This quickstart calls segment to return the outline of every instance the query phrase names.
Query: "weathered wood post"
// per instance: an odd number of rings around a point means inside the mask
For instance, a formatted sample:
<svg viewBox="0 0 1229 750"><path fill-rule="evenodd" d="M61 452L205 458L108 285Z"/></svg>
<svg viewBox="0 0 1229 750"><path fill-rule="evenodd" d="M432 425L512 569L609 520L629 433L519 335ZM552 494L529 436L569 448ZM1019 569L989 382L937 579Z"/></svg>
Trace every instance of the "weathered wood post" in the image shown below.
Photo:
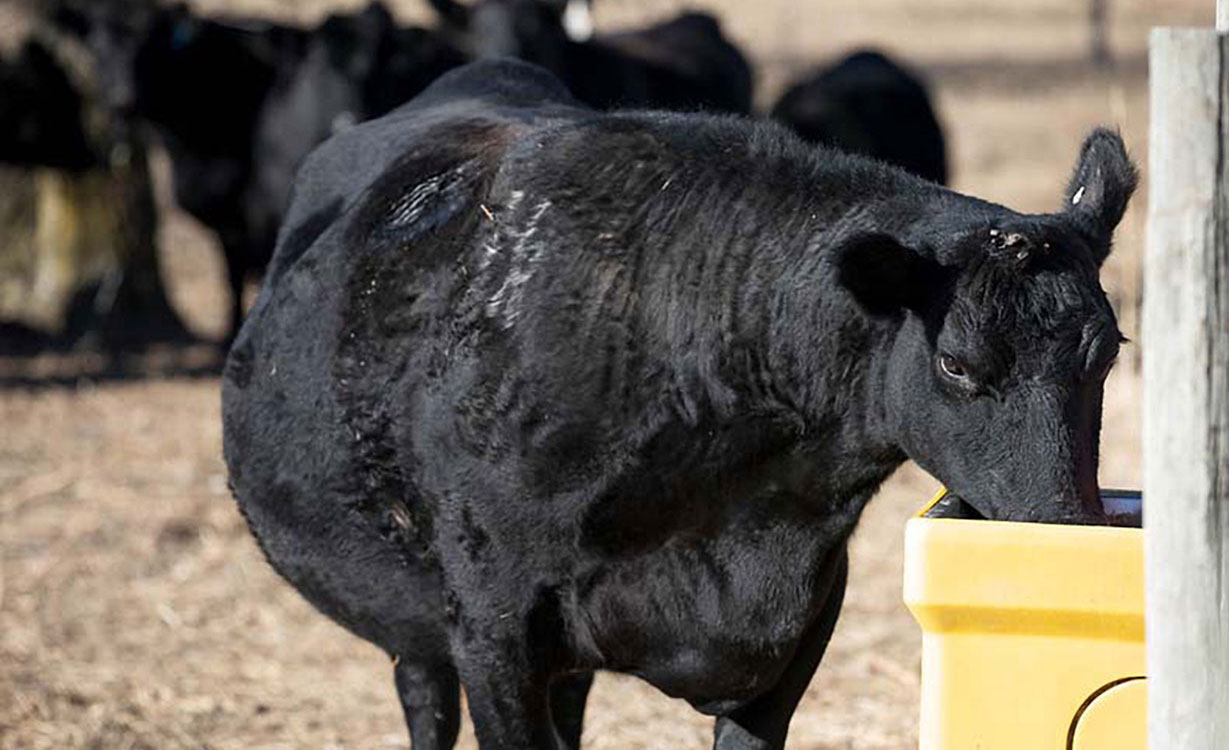
<svg viewBox="0 0 1229 750"><path fill-rule="evenodd" d="M1153 750L1224 750L1229 747L1229 118L1229 0L1219 0L1216 31L1196 29L1154 29L1150 53L1151 119L1148 222L1143 319L1144 423L1144 469L1149 747Z"/></svg>

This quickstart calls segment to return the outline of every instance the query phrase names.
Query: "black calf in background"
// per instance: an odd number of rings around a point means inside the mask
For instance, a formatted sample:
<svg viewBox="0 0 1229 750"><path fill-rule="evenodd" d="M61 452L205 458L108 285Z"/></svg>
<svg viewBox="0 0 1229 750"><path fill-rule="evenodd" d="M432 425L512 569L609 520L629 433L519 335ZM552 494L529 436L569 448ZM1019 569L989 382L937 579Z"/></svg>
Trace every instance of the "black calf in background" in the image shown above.
<svg viewBox="0 0 1229 750"><path fill-rule="evenodd" d="M421 29L399 29L384 6L376 2L356 14L331 16L316 29L307 30L255 20L201 18L182 5L168 7L134 4L67 5L57 16L61 26L83 36L108 70L108 101L135 120L151 124L167 147L172 163L176 202L217 236L224 254L231 296L230 335L237 331L242 319L242 290L247 279L263 271L271 258L295 171L303 156L338 128L377 116L415 95L440 73L463 62L461 55L435 35ZM143 9L137 21L125 20L129 11Z"/></svg>
<svg viewBox="0 0 1229 750"><path fill-rule="evenodd" d="M158 6L153 4L100 2L95 4L67 3L56 15L59 26L81 36L99 60L104 101L126 121L151 125L170 153L175 202L217 236L223 252L230 291L231 335L242 320L242 287L251 274L262 270L271 256L285 195L275 196L261 190L254 179L254 146L260 115L276 82L301 60L308 34L289 27L245 21L224 22L198 17L184 5Z"/></svg>
<svg viewBox="0 0 1229 750"><path fill-rule="evenodd" d="M874 51L861 51L792 85L772 108L771 116L790 127L805 140L838 148L847 152L869 156L902 168L920 177L944 185L949 178L944 135L924 84L919 78L882 54Z"/></svg>
<svg viewBox="0 0 1229 750"><path fill-rule="evenodd" d="M475 58L514 57L545 67L561 79L577 99L596 108L636 107L687 111L699 109L749 114L752 106L753 80L751 68L743 54L724 35L717 19L708 14L691 12L646 28L579 39L572 38L565 27L565 15L570 7L588 10L588 0L486 0L467 6L452 0L428 0L441 16L444 26Z"/></svg>
<svg viewBox="0 0 1229 750"><path fill-rule="evenodd" d="M181 6L158 14L138 48L133 65L133 113L156 127L172 160L175 197L180 206L216 234L223 250L231 296L231 335L242 320L242 290L247 279L263 270L271 257L287 193L266 191L256 178L256 133L277 81L300 64L308 35L296 29L271 25L241 25L200 18Z"/></svg>

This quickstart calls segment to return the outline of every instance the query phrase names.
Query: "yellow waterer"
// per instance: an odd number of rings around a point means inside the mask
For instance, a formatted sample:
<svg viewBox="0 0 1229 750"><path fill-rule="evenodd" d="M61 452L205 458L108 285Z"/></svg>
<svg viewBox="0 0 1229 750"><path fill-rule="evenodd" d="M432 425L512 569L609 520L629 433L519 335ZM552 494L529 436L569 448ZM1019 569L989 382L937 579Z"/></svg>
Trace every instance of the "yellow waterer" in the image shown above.
<svg viewBox="0 0 1229 750"><path fill-rule="evenodd" d="M908 522L906 531L904 599L923 631L920 750L1146 750L1146 689L1142 531L1138 528L1014 523L939 517L952 502L942 491L919 515ZM1138 493L1106 493L1107 503L1138 507Z"/></svg>

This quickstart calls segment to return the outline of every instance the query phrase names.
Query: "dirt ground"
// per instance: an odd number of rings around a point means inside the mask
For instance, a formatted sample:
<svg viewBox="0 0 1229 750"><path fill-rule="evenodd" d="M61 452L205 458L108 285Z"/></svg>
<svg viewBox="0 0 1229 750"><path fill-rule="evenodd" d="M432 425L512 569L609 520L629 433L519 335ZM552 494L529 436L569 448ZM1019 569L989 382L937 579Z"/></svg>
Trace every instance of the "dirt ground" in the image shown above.
<svg viewBox="0 0 1229 750"><path fill-rule="evenodd" d="M386 657L318 615L268 569L228 496L221 457L218 390L207 349L147 357L148 377L112 379L97 357L0 358L0 519L0 750L174 750L185 748L376 750L408 745ZM816 2L718 0L693 4L713 8L760 67L761 100L768 103L786 79L849 47L873 43L905 56L930 77L948 133L957 189L1028 211L1056 208L1083 132L1096 123L1117 124L1142 167L1147 159L1147 29L1154 25L1211 25L1213 3L1188 0L1109 2L1115 66L1097 70L1085 62L1086 27L1084 3L989 0L828 0ZM920 636L900 599L902 527L938 483L907 466L874 499L854 540L850 593L829 653L794 720L789 746L801 750L905 750L916 746ZM711 742L711 722L630 677L601 676L593 693L585 735L587 749L702 748ZM215 337L224 325L221 259L205 233L173 209L162 229L162 259L174 302L196 332ZM1102 456L1103 486L1139 486L1138 344L1130 346L1110 381ZM1135 337L1146 195L1141 191L1120 230L1117 247L1103 274L1128 336ZM244 11L308 22L341 2L273 0L199 0L208 11ZM598 29L631 24L681 7L677 1L600 0ZM393 3L407 20L426 17L416 0ZM475 747L467 725L460 746Z"/></svg>

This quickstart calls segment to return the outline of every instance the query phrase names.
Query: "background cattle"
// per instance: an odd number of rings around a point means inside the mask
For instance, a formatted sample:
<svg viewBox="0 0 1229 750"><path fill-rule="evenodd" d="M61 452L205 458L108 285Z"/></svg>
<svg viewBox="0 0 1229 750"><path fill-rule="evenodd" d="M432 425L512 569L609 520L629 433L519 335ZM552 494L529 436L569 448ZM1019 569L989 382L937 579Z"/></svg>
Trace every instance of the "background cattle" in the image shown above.
<svg viewBox="0 0 1229 750"><path fill-rule="evenodd" d="M231 334L242 320L244 283L268 264L295 169L306 152L340 127L380 115L414 95L438 75L464 61L465 55L440 35L423 29L400 28L380 2L352 14L333 14L312 30L267 22L205 19L182 5L64 2L54 15L59 25L86 40L100 61L101 87L109 105L125 119L153 124L171 154L176 201L217 236L223 251L231 302ZM569 4L539 0L489 0L467 7L448 0L431 0L450 35L478 56L511 55L537 62L558 73L577 97L597 107L632 106L750 111L752 75L744 58L723 36L715 18L694 12L642 29L578 40L570 38L564 22L589 6L576 0ZM947 179L942 136L920 83L879 55L863 52L787 93L773 113L811 140L882 158L940 182Z"/></svg>
<svg viewBox="0 0 1229 750"><path fill-rule="evenodd" d="M944 134L925 85L918 77L880 52L860 51L791 85L772 108L771 116L791 128L807 141L878 159L940 184L946 184L949 178Z"/></svg>
<svg viewBox="0 0 1229 750"><path fill-rule="evenodd" d="M592 672L602 669L633 674L715 718L718 750L782 748L791 717L827 646L845 593L847 541L872 493L906 459L914 459L989 519L1105 523L1097 482L1102 388L1123 337L1096 277L1137 180L1120 137L1102 129L1088 135L1057 213L1025 214L953 192L872 160L806 145L781 127L748 119L643 111L601 115L582 107L545 70L513 60L476 62L443 76L410 105L332 138L306 160L270 276L228 357L223 383L224 450L234 495L271 564L323 613L388 652L415 748L450 748L459 730L459 680L482 748L577 748Z"/></svg>
<svg viewBox="0 0 1229 750"><path fill-rule="evenodd" d="M597 108L634 107L685 110L701 109L745 113L752 111L753 75L744 55L723 34L718 20L710 14L689 12L663 22L638 29L573 39L565 22L569 12L588 15L585 0L486 0L467 6L453 0L430 0L445 26L475 58L511 56L533 63L552 71L579 100Z"/></svg>
<svg viewBox="0 0 1229 750"><path fill-rule="evenodd" d="M277 81L300 61L307 36L298 30L273 24L239 25L200 18L185 6L132 5L103 3L93 7L63 9L57 18L62 27L78 33L97 54L106 102L123 119L152 125L171 156L175 198L179 205L217 236L223 253L231 297L231 330L242 320L242 290L249 275L263 268L270 256L285 195L268 195L255 180L254 149L260 114ZM129 11L144 15L132 20Z"/></svg>
<svg viewBox="0 0 1229 750"><path fill-rule="evenodd" d="M146 6L147 19L136 25L117 17L128 12L124 5L60 12L59 23L85 37L107 69L108 101L122 115L153 126L171 155L176 202L217 236L223 251L231 296L230 335L242 321L244 283L268 265L296 167L307 152L339 127L381 114L414 95L443 71L463 62L459 53L429 31L399 28L383 5L376 2L353 14L335 14L310 30L264 21L206 19L184 6Z"/></svg>

